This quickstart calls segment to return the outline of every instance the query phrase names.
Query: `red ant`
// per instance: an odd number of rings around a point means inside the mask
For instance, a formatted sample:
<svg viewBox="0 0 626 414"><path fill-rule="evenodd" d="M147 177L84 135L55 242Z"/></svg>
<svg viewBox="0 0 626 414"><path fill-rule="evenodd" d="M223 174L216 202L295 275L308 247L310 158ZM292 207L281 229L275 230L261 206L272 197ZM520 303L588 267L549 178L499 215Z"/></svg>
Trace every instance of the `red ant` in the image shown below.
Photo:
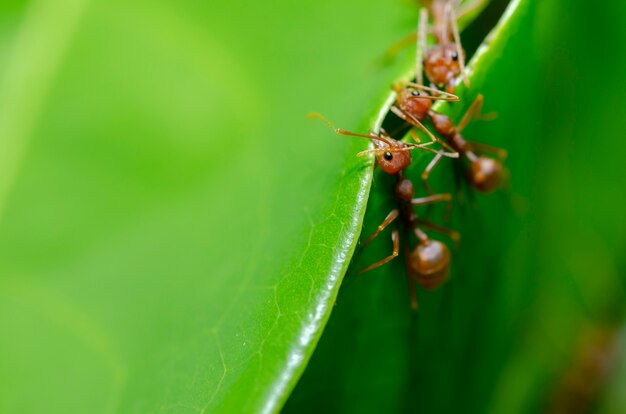
<svg viewBox="0 0 626 414"><path fill-rule="evenodd" d="M428 22L428 11L425 7L420 9L420 14L417 45L417 75L418 83L422 84L421 80L422 64L429 81L439 87L445 87L446 92L453 93L455 89L457 76L461 74L464 80L465 85L470 87L465 68L465 53L461 45L457 22L452 0L433 0L431 6L436 44L427 49L426 41Z"/></svg>
<svg viewBox="0 0 626 414"><path fill-rule="evenodd" d="M470 184L479 191L483 193L489 193L497 189L502 183L507 174L502 162L507 156L507 152L503 149L493 147L483 144L465 141L461 133L473 116L480 113L483 102L483 95L478 95L456 128L448 116L435 112L432 108L432 97L427 94L436 90L416 84L406 83L407 87L394 86L394 90L397 92L396 103L391 109L395 114L405 121L422 129L426 129L421 122L430 119L437 133L444 137L445 141L439 140L445 148L463 154L470 162L467 176ZM422 173L422 181L429 194L434 194L427 181L430 173L441 159L443 155L439 152ZM476 150L495 154L500 160L476 154ZM445 93L436 91L446 96L448 101L453 101L455 96Z"/></svg>
<svg viewBox="0 0 626 414"><path fill-rule="evenodd" d="M417 309L417 302L415 288L415 282L419 283L424 289L431 290L437 288L448 279L450 266L450 252L447 246L438 240L430 239L426 233L418 227L421 225L446 234L458 243L459 237L458 233L438 226L426 221L419 219L413 210L414 206L426 205L442 201L450 202L451 198L450 194L438 194L414 199L414 188L412 182L404 176L404 170L409 167L412 161L410 151L417 148L454 158L458 157L458 153L447 153L426 148L434 142L422 144L407 143L395 140L383 131L378 134L370 131L367 135L354 133L337 128L320 114L314 113L308 117L320 118L325 122L338 134L369 139L373 142L376 148L358 153L358 157L370 153L375 153L377 165L389 174L396 175L397 179L394 188L394 195L398 205L391 211L373 234L364 241L363 247L370 243L382 231L399 217L403 223L405 231L404 238L408 240L408 234L411 230L418 239L418 244L411 250L407 242L405 246L405 257L410 290L411 305L413 309ZM400 241L400 234L397 227L392 230L391 236L393 244L392 254L360 270L359 274L372 270L389 262L399 255Z"/></svg>
<svg viewBox="0 0 626 414"><path fill-rule="evenodd" d="M498 188L506 175L506 171L501 162L507 155L505 150L478 143L465 141L461 133L473 116L480 113L483 102L483 95L478 95L456 128L448 116L436 112L432 109L433 99L448 101L459 101L458 97L450 93L423 86L421 47L418 46L416 64L416 83L404 82L404 87L396 85L392 87L396 92L396 101L390 110L405 121L429 133L430 138L435 140L422 123L429 119L439 135L443 136L445 140L437 139L445 149L463 154L471 162L467 174L470 184L480 192L489 193ZM452 8L452 1L446 0L433 0L432 7L438 25L439 38L449 37L446 16L451 18L453 30L459 49L460 45ZM441 159L443 155L439 152L422 173L422 181L429 194L434 194L427 180L430 173ZM427 23L427 11L423 8L420 13L420 32L417 42L425 46L425 34ZM475 149L495 154L501 160L496 160L485 156L476 154ZM464 64L461 59L460 67L464 68Z"/></svg>
<svg viewBox="0 0 626 414"><path fill-rule="evenodd" d="M592 412L607 383L614 371L620 358L620 331L619 326L610 325L592 326L585 328L566 369L559 378L555 388L550 395L545 412L550 413L583 413Z"/></svg>
<svg viewBox="0 0 626 414"><path fill-rule="evenodd" d="M456 78L461 75L465 84L469 88L469 80L466 73L465 64L465 53L462 47L459 33L455 8L458 2L454 0L430 0L429 5L433 18L433 25L429 28L428 21L429 9L423 6L420 10L417 32L399 42L388 50L387 57L393 56L401 48L417 39L417 82L422 85L422 67L431 84L444 89L450 93L454 93L456 86ZM463 5L460 10L460 15L468 14L481 7L485 0L476 0ZM427 48L427 36L430 32L434 35L436 44Z"/></svg>

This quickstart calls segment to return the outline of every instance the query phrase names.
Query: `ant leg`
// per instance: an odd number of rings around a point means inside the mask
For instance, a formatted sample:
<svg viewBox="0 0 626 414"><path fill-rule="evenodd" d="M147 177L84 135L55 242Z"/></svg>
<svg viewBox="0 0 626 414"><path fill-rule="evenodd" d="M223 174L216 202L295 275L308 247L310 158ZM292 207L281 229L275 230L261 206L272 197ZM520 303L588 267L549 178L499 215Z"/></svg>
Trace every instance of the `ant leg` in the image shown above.
<svg viewBox="0 0 626 414"><path fill-rule="evenodd" d="M393 209L388 215L373 234L367 238L363 245L363 247L370 243L372 240L378 236L380 232L381 232L399 216L399 210L397 209Z"/></svg>
<svg viewBox="0 0 626 414"><path fill-rule="evenodd" d="M478 11L483 8L486 4L488 0L470 0L465 2L459 7L458 16L459 19L462 19Z"/></svg>
<svg viewBox="0 0 626 414"><path fill-rule="evenodd" d="M401 50L411 45L415 41L417 37L416 33L410 33L410 34L398 41L391 45L385 52L383 58L383 62L391 62L399 54Z"/></svg>
<svg viewBox="0 0 626 414"><path fill-rule="evenodd" d="M450 202L452 198L450 193L444 193L442 194L437 194L429 196L411 199L411 204L414 206L421 206L443 201Z"/></svg>
<svg viewBox="0 0 626 414"><path fill-rule="evenodd" d="M417 311L418 305L416 291L416 285L415 280L412 275L408 270L408 259L410 256L410 248L408 243L405 243L404 250L405 261L407 268L406 274L408 283L410 302L411 307L413 311Z"/></svg>
<svg viewBox="0 0 626 414"><path fill-rule="evenodd" d="M473 149L477 149L480 151L490 153L495 155L501 160L506 160L508 153L505 149L491 146L486 144L470 141L466 141Z"/></svg>
<svg viewBox="0 0 626 414"><path fill-rule="evenodd" d="M399 108L395 104L391 108L392 112L403 120L408 123L418 127L427 133L432 142L438 140L419 120L410 114L408 114ZM421 141L417 140L418 144Z"/></svg>
<svg viewBox="0 0 626 414"><path fill-rule="evenodd" d="M410 134L412 139L417 143L421 143L421 141L419 137L417 135L414 129L412 128L411 127ZM432 140L427 143L430 144L437 142Z"/></svg>
<svg viewBox="0 0 626 414"><path fill-rule="evenodd" d="M468 109L459 123L457 127L457 132L461 132L469 123L473 117L477 116L481 111L483 103L483 95L479 94L475 99Z"/></svg>
<svg viewBox="0 0 626 414"><path fill-rule="evenodd" d="M361 274L379 267L387 263L397 257L399 253L399 233L397 229L393 229L392 233L393 249L392 254L385 258L381 260L358 271L358 274Z"/></svg>
<svg viewBox="0 0 626 414"><path fill-rule="evenodd" d="M435 150L430 148L426 148L426 146L433 144L440 141L434 141L431 136L431 141L421 144L417 146L432 153L452 158L458 158L458 153L443 152L439 150ZM417 135L414 129L411 129L410 132L411 137L415 142L420 143L421 141L420 139Z"/></svg>
<svg viewBox="0 0 626 414"><path fill-rule="evenodd" d="M449 19L455 41L458 54L461 72L465 86L469 88L470 84L466 71L464 51L463 50L461 44L456 15L453 8L450 3L448 8L450 19Z"/></svg>
<svg viewBox="0 0 626 414"><path fill-rule="evenodd" d="M446 202L446 216L445 214L446 219L449 219L451 213L452 207L452 197L450 193L444 193L442 194L437 194L429 196L417 198L412 199L411 204L414 206L420 206L432 204L438 202Z"/></svg>
<svg viewBox="0 0 626 414"><path fill-rule="evenodd" d="M482 114L478 114L474 116L475 121L476 120L485 121L492 121L498 118L498 113L493 111L488 113Z"/></svg>
<svg viewBox="0 0 626 414"><path fill-rule="evenodd" d="M434 135L416 118L410 114L408 114L394 105L391 107L391 111L406 122L415 126L419 128L423 131L427 133L432 142L438 142L445 148L451 152L447 153L443 153L443 155L453 158L458 158L458 153L446 143L442 140ZM421 142L413 134L413 138L417 143Z"/></svg>
<svg viewBox="0 0 626 414"><path fill-rule="evenodd" d="M443 45L447 44L449 40L449 36L448 32L450 15L449 11L452 7L449 1L444 0L439 3L446 3L443 6L443 11L439 26L440 33L438 34L439 38L439 42Z"/></svg>
<svg viewBox="0 0 626 414"><path fill-rule="evenodd" d="M452 239L455 243L456 248L460 240L460 234L456 231L437 225L429 221L422 219L418 218L417 221L419 224L445 235Z"/></svg>
<svg viewBox="0 0 626 414"><path fill-rule="evenodd" d="M442 153L438 153L431 161L422 173L421 178L421 179L426 190L431 196L435 194L434 192L428 183L428 179L431 172L440 160L442 159L443 155Z"/></svg>
<svg viewBox="0 0 626 414"><path fill-rule="evenodd" d="M446 93L454 94L456 90L456 80L453 78L452 77L445 85L445 89Z"/></svg>
<svg viewBox="0 0 626 414"><path fill-rule="evenodd" d="M416 61L416 80L419 85L423 84L423 64L424 54L426 50L426 42L428 22L428 9L424 8L421 8L419 17L418 26Z"/></svg>
<svg viewBox="0 0 626 414"><path fill-rule="evenodd" d="M419 26L417 31L411 33L393 44L386 50L384 55L382 58L383 62L390 62L399 54L401 50L407 47L417 40L419 49L421 43L422 48L422 52L426 50L426 38L428 34L432 34L433 30L428 25L428 12L427 8L421 8L420 11L420 18L418 21ZM423 9L425 12L426 16L424 20L424 24L422 24L421 11ZM419 38L422 36L423 41Z"/></svg>

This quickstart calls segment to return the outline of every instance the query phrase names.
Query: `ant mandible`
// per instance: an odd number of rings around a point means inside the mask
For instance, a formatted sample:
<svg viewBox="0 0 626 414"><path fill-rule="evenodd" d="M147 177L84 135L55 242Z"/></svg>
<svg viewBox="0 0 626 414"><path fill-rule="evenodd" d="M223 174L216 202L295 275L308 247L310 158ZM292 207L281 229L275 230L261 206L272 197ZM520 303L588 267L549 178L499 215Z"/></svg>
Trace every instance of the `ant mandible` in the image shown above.
<svg viewBox="0 0 626 414"><path fill-rule="evenodd" d="M354 133L337 128L319 113L311 113L308 117L319 118L325 122L338 134L369 139L373 142L376 148L358 153L358 156L375 153L377 165L387 173L398 177L394 186L394 195L397 205L387 216L374 233L364 241L363 248L399 217L404 225L404 238L408 240L409 232L412 231L418 239L418 244L411 250L407 242L405 246L405 258L410 291L411 308L417 309L415 282L419 283L424 289L431 290L437 288L448 279L451 259L450 251L444 243L430 238L418 225L422 225L445 234L458 243L459 237L458 233L438 226L427 221L419 219L413 210L413 206L421 206L443 201L450 202L451 194L433 194L419 198L414 198L414 187L411 181L404 176L404 170L409 167L412 161L410 151L417 148L457 159L458 154L439 151L428 148L434 141L423 144L414 144L395 140L383 131L378 134L370 131L367 135ZM359 274L375 269L389 262L399 255L400 243L400 232L396 226L392 231L393 251L390 255L360 270Z"/></svg>

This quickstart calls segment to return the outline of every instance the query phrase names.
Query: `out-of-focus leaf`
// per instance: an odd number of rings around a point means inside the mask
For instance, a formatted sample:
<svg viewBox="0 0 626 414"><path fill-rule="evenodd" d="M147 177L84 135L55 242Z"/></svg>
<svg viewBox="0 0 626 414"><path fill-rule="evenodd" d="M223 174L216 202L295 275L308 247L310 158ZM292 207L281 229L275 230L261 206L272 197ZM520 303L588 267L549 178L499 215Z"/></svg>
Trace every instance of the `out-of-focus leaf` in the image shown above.
<svg viewBox="0 0 626 414"><path fill-rule="evenodd" d="M0 7L0 327L0 412L228 412L275 411L280 407L306 364L325 324L359 233L372 175L372 160L353 156L367 144L334 136L325 126L305 119L306 112L321 111L345 128L366 130L377 114L364 123L364 115L380 107L398 67L374 70L375 53L402 35L403 27L392 27L408 9L379 3L364 7L358 1L301 3L208 2L37 0L4 4Z"/></svg>

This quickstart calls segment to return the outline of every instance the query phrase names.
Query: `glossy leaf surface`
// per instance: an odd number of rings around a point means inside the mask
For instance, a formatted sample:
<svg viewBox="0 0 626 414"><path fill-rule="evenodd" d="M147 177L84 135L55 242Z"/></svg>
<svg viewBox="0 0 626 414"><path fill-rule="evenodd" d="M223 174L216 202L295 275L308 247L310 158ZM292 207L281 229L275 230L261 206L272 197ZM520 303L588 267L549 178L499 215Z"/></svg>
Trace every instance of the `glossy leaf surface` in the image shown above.
<svg viewBox="0 0 626 414"><path fill-rule="evenodd" d="M454 249L451 281L437 292L418 291L419 311L411 313L403 255L391 263L361 276L355 271L391 253L390 233L386 232L360 252L344 282L333 315L302 380L289 400L286 412L318 412L531 413L547 411L575 356L590 326L614 326L622 321L624 305L624 264L619 252L625 248L623 211L624 193L609 190L625 172L615 154L607 154L601 147L624 148L624 143L611 133L618 121L605 112L610 105L607 101L600 108L582 97L593 95L594 86L579 81L579 70L593 78L618 79L623 57L615 68L597 64L600 52L587 42L597 38L610 39L611 50L624 50L617 47L618 13L611 17L610 24L600 18L601 12L569 9L564 1L557 5L530 0L512 1L501 23L472 59L471 89L458 88L463 103L437 106L457 122L478 93L485 95L484 113L497 112L497 118L489 122L472 122L463 133L466 139L506 148L511 187L487 196L467 190L462 170L454 167L456 161L445 160L430 178L435 191L457 193L454 180L461 185L463 199L456 199L456 212L449 226L463 234L459 249ZM393 207L391 179L377 170L362 233L367 238ZM418 186L420 174L433 155L425 153L408 174ZM443 208L417 210L422 215L443 223ZM587 12L592 14L597 33L581 32ZM579 55L567 46L586 43L586 53ZM576 402L580 391L570 388L565 395ZM447 242L453 248L450 240L432 231L431 236ZM617 106L618 91L607 99ZM596 390L591 400L601 397Z"/></svg>

